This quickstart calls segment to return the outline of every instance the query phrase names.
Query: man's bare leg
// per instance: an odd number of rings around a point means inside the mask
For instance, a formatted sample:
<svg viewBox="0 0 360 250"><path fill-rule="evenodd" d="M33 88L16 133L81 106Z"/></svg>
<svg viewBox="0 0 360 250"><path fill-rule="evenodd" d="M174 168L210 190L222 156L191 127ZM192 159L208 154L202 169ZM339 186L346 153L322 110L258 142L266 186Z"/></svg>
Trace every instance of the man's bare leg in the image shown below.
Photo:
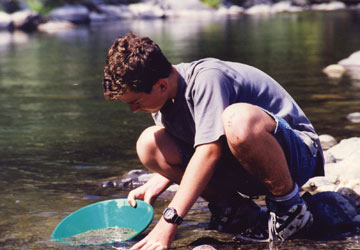
<svg viewBox="0 0 360 250"><path fill-rule="evenodd" d="M138 140L137 145L137 152L140 160L147 169L151 171L159 174L178 184L180 183L185 170L181 167L182 161L178 147L170 135L166 132L164 128L160 126L152 126L143 131ZM222 187L212 187L209 184L201 196L206 200L211 202L215 202L219 200L222 200L228 196L229 200L235 196L238 196L235 190L229 190Z"/></svg>
<svg viewBox="0 0 360 250"><path fill-rule="evenodd" d="M255 176L264 184L267 189L269 194L266 199L268 208L270 215L268 223L269 241L283 241L298 232L309 227L312 224L313 218L305 203L299 194L298 187L292 180L284 153L280 145L276 139L272 134L276 128L276 124L272 117L258 107L249 104L240 103L229 106L223 113L223 122L226 136L229 147L232 153L246 170ZM248 241L263 241L264 237L257 237L256 233L248 231L237 236L240 238Z"/></svg>
<svg viewBox="0 0 360 250"><path fill-rule="evenodd" d="M276 128L276 124L272 117L271 117L261 109L253 105L242 103L230 105L223 113L223 123L227 140L230 150L244 168L250 173L258 178L262 182L263 182L270 193L275 196L281 196L290 193L294 187L294 184L289 171L284 153L280 145L272 133Z"/></svg>
<svg viewBox="0 0 360 250"><path fill-rule="evenodd" d="M208 229L214 229L227 232L237 232L244 230L257 221L261 212L260 207L255 204L252 200L241 197L237 191L224 186L216 185L210 182L205 189L201 196L203 198L209 202L209 208L212 214ZM184 173L182 165L180 153L178 147L172 138L163 127L157 126L153 126L144 131L139 138L137 145L137 150L139 158L142 163L146 168L163 176L174 182L179 184ZM157 177L153 182L155 186L162 183L161 177ZM151 188L149 188L152 194L158 192L152 192Z"/></svg>

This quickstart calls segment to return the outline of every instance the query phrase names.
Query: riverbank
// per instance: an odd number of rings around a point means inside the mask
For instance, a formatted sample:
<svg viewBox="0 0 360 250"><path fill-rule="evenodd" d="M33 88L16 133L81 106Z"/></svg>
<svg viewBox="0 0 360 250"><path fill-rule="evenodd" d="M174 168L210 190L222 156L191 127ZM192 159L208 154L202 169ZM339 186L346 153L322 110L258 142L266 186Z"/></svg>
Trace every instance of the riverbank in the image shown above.
<svg viewBox="0 0 360 250"><path fill-rule="evenodd" d="M59 32L73 28L77 25L82 24L90 24L108 22L125 19L156 19L177 18L181 17L188 18L215 18L221 16L256 15L272 15L285 12L318 11L331 11L345 9L351 9L360 10L360 4L355 1L342 2L340 1L313 1L299 0L274 2L270 0L257 2L258 1L245 1L242 6L236 5L229 1L225 1L221 4L211 7L199 0L175 1L170 0L156 1L148 1L128 4L124 4L125 1L119 1L119 4L107 4L106 1L85 1L86 4L66 5L57 7L49 11L45 14L40 14L34 6L28 5L25 2L11 13L5 12L6 8L0 9L0 30L7 31L21 30L27 32L32 32L37 31L50 33Z"/></svg>

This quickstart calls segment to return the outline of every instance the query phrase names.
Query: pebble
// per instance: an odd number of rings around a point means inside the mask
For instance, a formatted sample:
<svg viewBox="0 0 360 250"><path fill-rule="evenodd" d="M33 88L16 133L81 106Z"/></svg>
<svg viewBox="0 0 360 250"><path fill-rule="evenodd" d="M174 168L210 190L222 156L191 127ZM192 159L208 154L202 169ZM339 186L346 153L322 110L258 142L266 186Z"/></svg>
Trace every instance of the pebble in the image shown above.
<svg viewBox="0 0 360 250"><path fill-rule="evenodd" d="M348 114L346 118L350 121L354 123L360 123L360 112L356 112Z"/></svg>
<svg viewBox="0 0 360 250"><path fill-rule="evenodd" d="M319 138L321 145L324 151L325 150L326 150L330 148L338 143L336 139L332 136L327 134L322 134L324 135L320 135Z"/></svg>
<svg viewBox="0 0 360 250"><path fill-rule="evenodd" d="M346 71L345 67L341 65L337 64L332 64L323 69L323 73L325 73L328 77L333 78L341 78Z"/></svg>

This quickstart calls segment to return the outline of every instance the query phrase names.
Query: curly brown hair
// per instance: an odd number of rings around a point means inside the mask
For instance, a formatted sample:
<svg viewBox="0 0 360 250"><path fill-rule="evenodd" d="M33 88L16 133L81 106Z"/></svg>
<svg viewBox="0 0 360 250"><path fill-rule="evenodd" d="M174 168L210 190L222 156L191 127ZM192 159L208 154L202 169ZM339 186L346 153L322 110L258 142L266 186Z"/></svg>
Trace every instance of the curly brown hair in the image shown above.
<svg viewBox="0 0 360 250"><path fill-rule="evenodd" d="M148 37L139 37L132 33L128 33L127 35L120 37L113 43L108 52L106 59L106 64L104 68L104 79L102 83L104 90L104 96L109 100L116 100L118 96L123 94L127 91L141 92L150 93L154 84L161 79L169 76L172 70L172 65L163 54L158 45Z"/></svg>

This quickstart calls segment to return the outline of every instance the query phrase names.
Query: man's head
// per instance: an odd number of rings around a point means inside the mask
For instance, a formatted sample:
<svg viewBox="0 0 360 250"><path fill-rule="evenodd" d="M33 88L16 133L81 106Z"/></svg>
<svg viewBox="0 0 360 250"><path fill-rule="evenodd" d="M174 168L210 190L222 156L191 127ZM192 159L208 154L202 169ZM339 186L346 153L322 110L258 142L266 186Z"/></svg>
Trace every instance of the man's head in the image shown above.
<svg viewBox="0 0 360 250"><path fill-rule="evenodd" d="M117 100L122 95L128 91L150 93L154 84L163 78L167 78L170 74L172 70L172 66L163 54L157 44L147 37L139 37L129 32L128 34L117 39L109 49L104 70L104 78L103 82L104 92L104 96L109 100Z"/></svg>

